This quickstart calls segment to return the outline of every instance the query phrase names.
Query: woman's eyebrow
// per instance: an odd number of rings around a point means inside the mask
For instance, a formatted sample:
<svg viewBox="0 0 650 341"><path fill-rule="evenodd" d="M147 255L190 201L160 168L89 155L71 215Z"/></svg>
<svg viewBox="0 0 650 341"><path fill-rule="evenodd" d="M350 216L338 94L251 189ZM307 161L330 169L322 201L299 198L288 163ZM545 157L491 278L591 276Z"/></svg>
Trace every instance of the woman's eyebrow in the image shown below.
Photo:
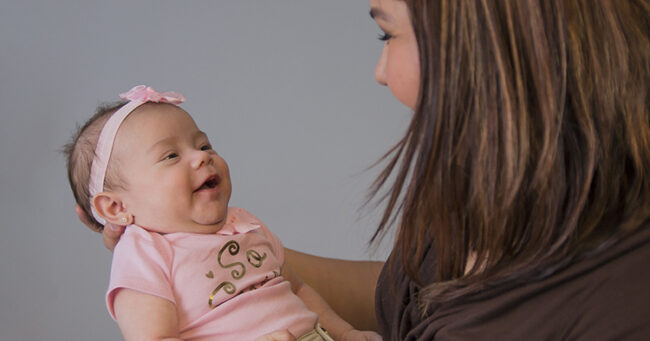
<svg viewBox="0 0 650 341"><path fill-rule="evenodd" d="M381 9L376 7L372 7L369 13L371 17L375 20L381 20L389 22L393 21L392 20L392 18L385 12Z"/></svg>

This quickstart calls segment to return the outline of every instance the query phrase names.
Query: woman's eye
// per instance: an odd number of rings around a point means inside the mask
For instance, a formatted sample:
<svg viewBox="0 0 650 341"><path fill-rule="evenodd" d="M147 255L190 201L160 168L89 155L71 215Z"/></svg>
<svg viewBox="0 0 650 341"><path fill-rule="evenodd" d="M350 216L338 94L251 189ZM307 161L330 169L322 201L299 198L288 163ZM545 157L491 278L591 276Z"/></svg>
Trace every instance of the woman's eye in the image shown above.
<svg viewBox="0 0 650 341"><path fill-rule="evenodd" d="M381 41L387 41L391 39L392 37L393 36L387 33L384 32L378 35L378 39Z"/></svg>

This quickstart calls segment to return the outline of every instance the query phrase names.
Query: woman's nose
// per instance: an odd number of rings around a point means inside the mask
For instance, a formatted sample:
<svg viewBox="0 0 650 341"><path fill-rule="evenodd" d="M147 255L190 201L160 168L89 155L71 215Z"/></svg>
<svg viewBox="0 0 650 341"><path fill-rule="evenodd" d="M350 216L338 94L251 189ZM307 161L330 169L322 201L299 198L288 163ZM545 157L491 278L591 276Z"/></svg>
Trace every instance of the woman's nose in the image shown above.
<svg viewBox="0 0 650 341"><path fill-rule="evenodd" d="M193 157L191 161L191 164L192 168L197 169L203 166L212 162L212 159L208 151L198 150L193 152Z"/></svg>
<svg viewBox="0 0 650 341"><path fill-rule="evenodd" d="M382 50L382 52L378 61L375 70L375 78L378 83L385 86L387 85L386 80L386 66L387 44L384 44L384 46Z"/></svg>

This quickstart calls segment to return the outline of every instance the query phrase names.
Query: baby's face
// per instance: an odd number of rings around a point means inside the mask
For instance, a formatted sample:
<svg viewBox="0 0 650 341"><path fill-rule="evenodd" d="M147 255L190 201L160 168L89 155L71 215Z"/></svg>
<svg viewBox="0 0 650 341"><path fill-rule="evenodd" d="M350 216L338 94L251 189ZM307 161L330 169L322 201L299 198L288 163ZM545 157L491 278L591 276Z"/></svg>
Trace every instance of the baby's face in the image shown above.
<svg viewBox="0 0 650 341"><path fill-rule="evenodd" d="M166 104L145 104L129 115L118 131L110 163L115 162L119 173L125 182L125 189L114 191L120 196L128 212L134 216L134 223L149 230L164 233L178 232L213 233L219 230L224 224L231 192L231 185L227 163L213 149L206 135L200 131L191 117L177 106Z"/></svg>

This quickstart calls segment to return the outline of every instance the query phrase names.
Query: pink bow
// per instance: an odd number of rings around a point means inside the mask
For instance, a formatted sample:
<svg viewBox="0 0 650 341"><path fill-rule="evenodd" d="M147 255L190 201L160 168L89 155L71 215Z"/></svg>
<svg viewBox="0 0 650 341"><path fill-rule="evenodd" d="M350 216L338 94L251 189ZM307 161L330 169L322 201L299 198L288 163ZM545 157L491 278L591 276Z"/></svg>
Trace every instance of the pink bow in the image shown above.
<svg viewBox="0 0 650 341"><path fill-rule="evenodd" d="M160 93L148 86L143 85L139 85L132 88L132 89L125 93L120 94L120 98L127 100L133 101L150 102L158 102L174 104L179 104L184 102L185 98L182 94L170 91L171 92L166 92Z"/></svg>

